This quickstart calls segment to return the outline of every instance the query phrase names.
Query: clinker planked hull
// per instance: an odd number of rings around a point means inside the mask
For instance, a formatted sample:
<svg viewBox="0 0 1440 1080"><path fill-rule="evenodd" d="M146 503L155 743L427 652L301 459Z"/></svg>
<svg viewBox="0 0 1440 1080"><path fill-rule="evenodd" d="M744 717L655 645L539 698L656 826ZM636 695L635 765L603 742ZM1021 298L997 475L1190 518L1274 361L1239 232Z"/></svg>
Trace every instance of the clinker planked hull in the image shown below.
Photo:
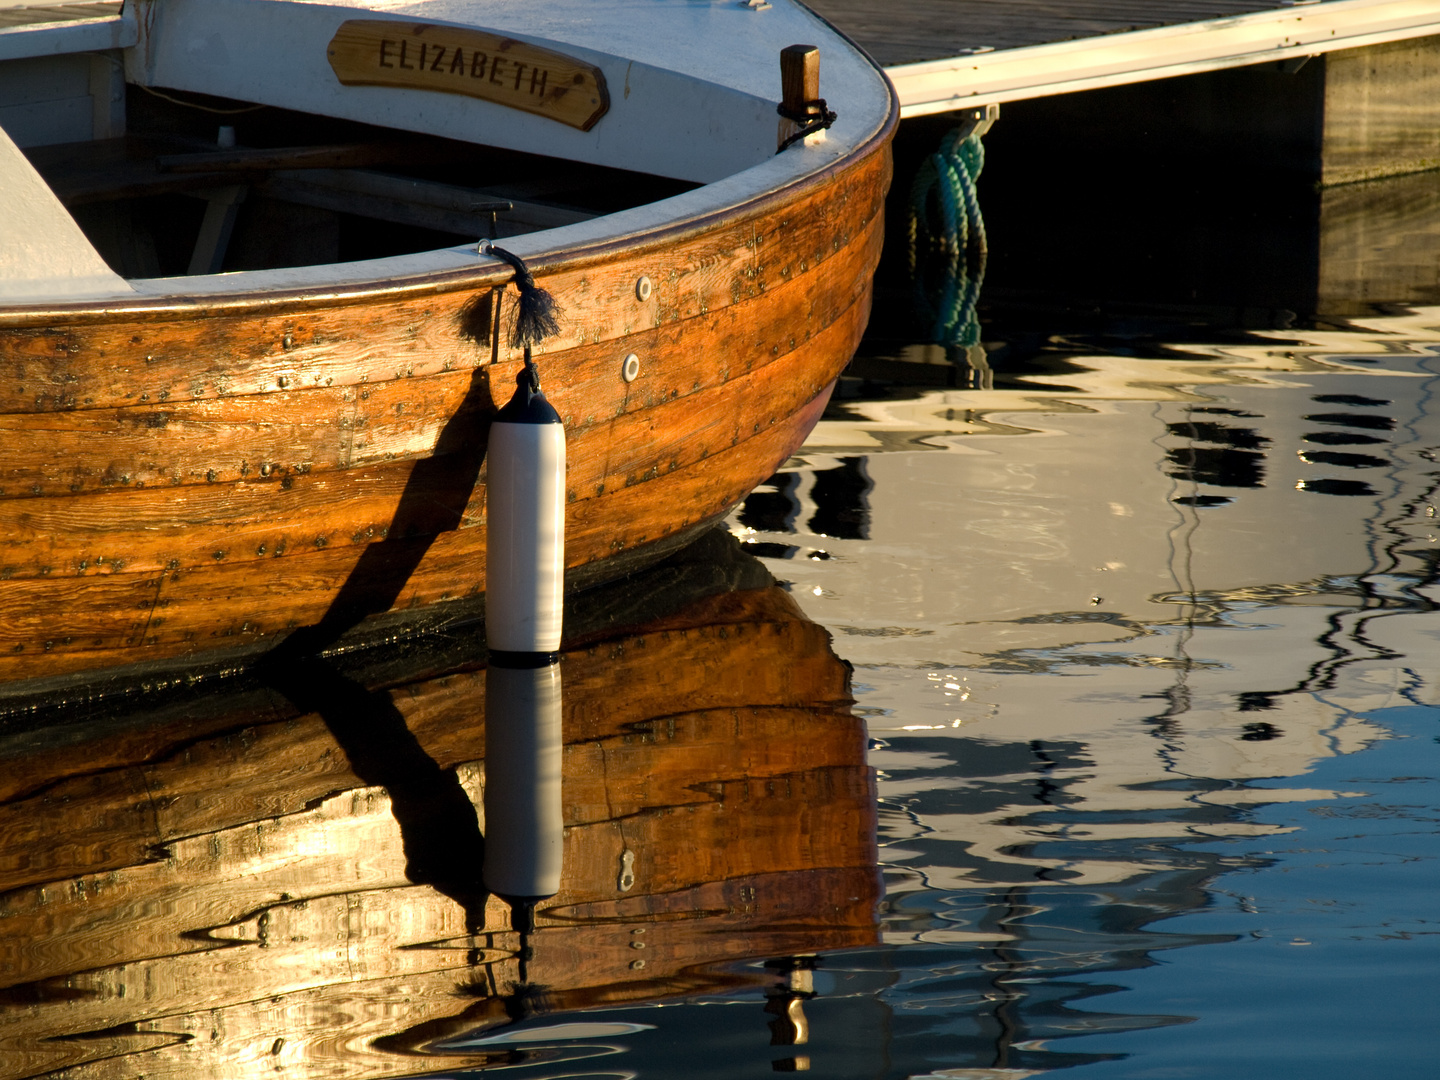
<svg viewBox="0 0 1440 1080"><path fill-rule="evenodd" d="M485 588L485 451L487 423L512 391L521 358L506 345L515 296L508 269L484 259L473 268L339 287L21 307L0 312L0 533L0 682L46 680L110 667L187 659L218 650L261 651L289 631L319 625L330 639L355 626L482 595ZM760 192L725 211L529 257L531 268L562 309L562 333L537 354L546 394L565 419L569 449L566 563L575 580L597 580L659 553L727 511L803 442L865 327L882 232L893 118L850 156L775 191ZM629 354L641 361L638 379L621 378Z"/></svg>

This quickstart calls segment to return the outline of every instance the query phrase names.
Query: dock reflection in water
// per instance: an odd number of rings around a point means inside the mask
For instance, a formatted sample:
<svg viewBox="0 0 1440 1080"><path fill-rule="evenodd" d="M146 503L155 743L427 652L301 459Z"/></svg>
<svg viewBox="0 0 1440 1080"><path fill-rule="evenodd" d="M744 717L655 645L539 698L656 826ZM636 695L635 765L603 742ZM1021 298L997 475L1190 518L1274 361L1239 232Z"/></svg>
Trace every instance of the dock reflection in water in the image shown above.
<svg viewBox="0 0 1440 1080"><path fill-rule="evenodd" d="M731 519L855 666L857 710L867 717L879 774L881 856L889 882L881 922L895 980L886 991L891 1075L988 1076L1083 1064L1092 1076L1326 1076L1423 1074L1432 1067L1440 848L1440 668L1440 415L1440 309L1421 309L1330 328L1238 334L1076 334L990 342L998 386L944 389L949 357L939 346L869 343L842 398L794 460Z"/></svg>
<svg viewBox="0 0 1440 1080"><path fill-rule="evenodd" d="M343 657L262 673L264 680L200 702L159 702L146 716L91 713L70 724L8 735L0 778L0 1076L132 1077L377 1076L534 1064L620 1051L614 1040L654 1026L603 1021L514 1026L559 1011L731 992L749 1002L749 1040L766 1063L790 1059L785 1037L771 1050L772 1026L794 1043L803 1027L808 968L815 952L873 942L876 899L875 794L861 722L849 710L848 669L830 652L829 639L726 534L718 533L621 590L582 595L566 617L572 634L563 657L563 879L522 944L508 905L483 888L485 751L485 672L475 627L396 663Z"/></svg>

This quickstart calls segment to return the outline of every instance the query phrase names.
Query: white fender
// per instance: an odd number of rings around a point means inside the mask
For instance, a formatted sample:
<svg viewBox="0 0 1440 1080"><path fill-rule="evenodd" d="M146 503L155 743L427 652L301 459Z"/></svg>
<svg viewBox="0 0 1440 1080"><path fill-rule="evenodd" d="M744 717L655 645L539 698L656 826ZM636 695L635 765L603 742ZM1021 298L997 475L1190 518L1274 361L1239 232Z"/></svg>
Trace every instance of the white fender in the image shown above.
<svg viewBox="0 0 1440 1080"><path fill-rule="evenodd" d="M486 642L492 651L551 654L560 648L562 621L564 554L565 436L560 417L522 372L516 394L497 416L490 429L488 448Z"/></svg>

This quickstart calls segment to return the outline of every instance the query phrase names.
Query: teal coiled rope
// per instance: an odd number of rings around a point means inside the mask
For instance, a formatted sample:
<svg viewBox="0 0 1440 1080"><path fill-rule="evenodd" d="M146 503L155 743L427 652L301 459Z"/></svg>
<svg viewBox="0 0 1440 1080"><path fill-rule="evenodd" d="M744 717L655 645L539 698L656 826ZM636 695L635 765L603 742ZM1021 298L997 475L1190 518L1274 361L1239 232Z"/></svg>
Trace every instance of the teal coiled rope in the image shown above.
<svg viewBox="0 0 1440 1080"><path fill-rule="evenodd" d="M986 232L975 187L984 163L984 148L977 134L962 136L958 127L944 138L939 149L921 164L911 188L908 221L908 263L921 313L932 322L932 341L948 346L965 348L979 345L980 329L976 307L984 276L987 254Z"/></svg>

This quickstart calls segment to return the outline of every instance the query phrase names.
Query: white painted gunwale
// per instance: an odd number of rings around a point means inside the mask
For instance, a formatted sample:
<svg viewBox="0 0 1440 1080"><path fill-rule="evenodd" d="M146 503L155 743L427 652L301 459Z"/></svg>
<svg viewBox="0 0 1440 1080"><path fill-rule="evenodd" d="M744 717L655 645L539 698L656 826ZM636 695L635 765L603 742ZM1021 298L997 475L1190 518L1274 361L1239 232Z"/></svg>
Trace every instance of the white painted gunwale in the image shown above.
<svg viewBox="0 0 1440 1080"><path fill-rule="evenodd" d="M723 223L761 213L816 176L866 152L898 119L899 104L885 75L868 57L811 12L790 0L771 0L788 18L779 23L767 56L754 62L765 66L774 85L769 107L779 100L779 51L788 44L817 44L822 51L821 90L840 117L830 131L728 176L675 197L563 227L507 238L503 244L541 272L581 266L622 255L641 255ZM36 324L65 318L173 311L205 312L336 303L376 296L441 291L503 281L512 273L506 264L467 245L376 260L210 275L128 281L134 291L72 300L6 302L0 309L0 325ZM484 0L444 0L407 4L340 0L346 17L364 17L372 11L416 21L464 8L493 17L495 7L521 9L506 3L485 5ZM534 38L505 27L512 36L582 56L585 52L551 38ZM663 0L610 0L612 7L656 8ZM494 19L476 20L470 24L494 30ZM549 19L566 3L544 5ZM569 0L574 4L594 4L594 0Z"/></svg>
<svg viewBox="0 0 1440 1080"><path fill-rule="evenodd" d="M1434 0L1325 0L1205 21L889 67L887 71L900 95L902 117L920 116L980 105L1062 94L1387 43L1440 34L1440 4Z"/></svg>

